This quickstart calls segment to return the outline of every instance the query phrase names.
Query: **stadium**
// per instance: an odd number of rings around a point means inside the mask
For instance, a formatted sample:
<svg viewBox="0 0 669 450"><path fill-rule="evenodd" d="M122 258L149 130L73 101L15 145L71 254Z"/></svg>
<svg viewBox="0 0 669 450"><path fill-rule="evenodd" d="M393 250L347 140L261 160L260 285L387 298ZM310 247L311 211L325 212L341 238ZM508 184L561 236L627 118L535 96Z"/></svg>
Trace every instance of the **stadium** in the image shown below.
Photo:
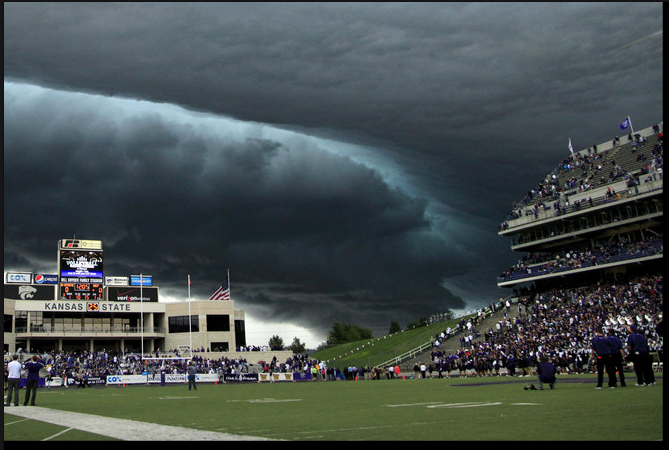
<svg viewBox="0 0 669 450"><path fill-rule="evenodd" d="M663 302L662 260L663 256L663 124L573 152L514 205L496 232L519 254L517 265L502 270L496 283L510 294L474 315L437 322L425 328L422 344L401 355L396 344L379 356L368 342L306 355L283 351L236 351L245 346L244 311L235 309L233 300L163 303L150 275L105 276L102 272L103 251L101 241L58 240L58 274L6 273L4 333L5 365L17 351L22 361L38 353L52 372L41 378L37 408L5 408L5 440L62 440L458 440L463 439L546 440L662 440ZM643 330L651 348L656 384L636 388L633 362L624 366L628 388L600 394L594 390L596 369L588 357L595 326L603 326L625 339L632 324ZM558 387L537 397L523 389L536 381L536 365L543 354L554 360L559 376ZM188 363L197 365L199 390L185 392L185 372ZM620 406L634 409L633 417L621 417ZM428 361L429 375L414 367ZM556 416L560 415L560 426L545 428ZM408 340L402 333L380 340ZM391 376L390 370L397 364L399 372ZM452 433L467 428L466 436ZM226 411L224 420L215 412Z"/></svg>

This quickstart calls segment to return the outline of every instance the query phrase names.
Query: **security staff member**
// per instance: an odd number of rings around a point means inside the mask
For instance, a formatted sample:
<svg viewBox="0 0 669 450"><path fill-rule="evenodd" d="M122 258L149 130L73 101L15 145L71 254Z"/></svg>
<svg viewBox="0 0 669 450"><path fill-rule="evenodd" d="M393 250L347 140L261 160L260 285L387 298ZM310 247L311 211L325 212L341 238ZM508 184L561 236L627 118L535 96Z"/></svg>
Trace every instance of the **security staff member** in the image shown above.
<svg viewBox="0 0 669 450"><path fill-rule="evenodd" d="M607 339L613 351L611 358L615 377L615 372L617 372L621 387L626 387L623 364L625 354L621 340L616 336L615 331L609 327Z"/></svg>
<svg viewBox="0 0 669 450"><path fill-rule="evenodd" d="M611 345L604 335L601 327L599 327L596 336L593 338L591 347L592 351L592 356L595 360L598 374L596 389L602 389L604 371L606 371L608 375L608 384L610 388L616 388L616 378L612 363L612 357L613 351Z"/></svg>
<svg viewBox="0 0 669 450"><path fill-rule="evenodd" d="M637 378L637 384L634 386L645 386L655 384L655 379L652 367L652 363L648 343L646 337L639 332L636 325L632 325L628 327L630 334L627 339L627 348L634 364L634 368Z"/></svg>

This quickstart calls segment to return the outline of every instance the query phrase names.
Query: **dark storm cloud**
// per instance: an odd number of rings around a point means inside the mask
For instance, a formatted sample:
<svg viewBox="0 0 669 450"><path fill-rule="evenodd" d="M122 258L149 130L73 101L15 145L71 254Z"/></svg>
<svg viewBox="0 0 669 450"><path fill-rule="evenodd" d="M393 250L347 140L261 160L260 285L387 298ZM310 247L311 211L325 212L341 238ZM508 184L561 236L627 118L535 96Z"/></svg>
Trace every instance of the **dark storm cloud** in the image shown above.
<svg viewBox="0 0 669 450"><path fill-rule="evenodd" d="M158 114L149 104L34 88L30 86L5 84L5 210L8 214L5 230L5 263L18 261L24 251L39 254L39 248L52 249L57 238L95 236L105 241L107 273L129 274L147 268L164 288L183 288L187 274L193 275L194 291L204 297L212 293L228 265L233 267L236 297L281 311L277 316L323 326L342 319L338 304L348 317L355 304L367 319L378 315L378 307L399 297L412 299L428 312L446 303L459 308L463 303L439 286L445 272L459 272L457 259L440 238L430 234L425 202L388 185L376 171L296 135L282 142L252 135L261 134L259 125L237 125L233 122L188 114L175 108ZM402 309L389 307L383 317L387 324ZM265 291L267 283L275 283L273 290ZM24 124L30 124L30 132L25 132Z"/></svg>
<svg viewBox="0 0 669 450"><path fill-rule="evenodd" d="M105 238L117 259L128 258L127 269L136 271L140 265L178 277L197 268L207 280L219 277L224 265L233 266L245 300L258 305L280 304L285 314L324 324L349 313L354 303L362 322L372 322L379 310L411 319L443 307L460 308L463 300L497 297L494 277L512 261L507 242L496 237L496 227L516 200L566 156L568 137L578 149L612 138L621 120L630 114L636 126L646 127L662 120L662 5L657 3L312 3L4 3L5 79L66 90L72 93L24 91L5 85L5 268L73 233L72 222L61 214L63 205L91 204L100 220L79 222L76 235ZM266 136L260 130L224 133L203 125L209 118L192 121L148 110L74 93L85 92L168 104L375 148L362 150L293 138ZM43 201L41 208L29 208L36 197ZM281 314L268 307L264 315Z"/></svg>

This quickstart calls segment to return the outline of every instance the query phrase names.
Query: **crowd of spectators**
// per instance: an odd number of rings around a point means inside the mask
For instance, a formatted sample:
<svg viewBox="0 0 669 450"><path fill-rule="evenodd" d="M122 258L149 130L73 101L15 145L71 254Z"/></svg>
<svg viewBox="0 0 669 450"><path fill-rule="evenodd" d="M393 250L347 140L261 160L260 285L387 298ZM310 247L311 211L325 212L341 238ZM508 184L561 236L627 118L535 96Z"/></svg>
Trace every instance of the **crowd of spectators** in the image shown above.
<svg viewBox="0 0 669 450"><path fill-rule="evenodd" d="M504 368L508 375L529 375L542 356L547 356L555 365L559 373L581 373L594 370L590 366L590 345L598 326L613 330L624 342L627 336L626 327L634 324L646 334L651 350L662 352L663 344L658 324L663 319L663 275L656 274L617 282L599 282L584 288L530 294L520 297L514 308L506 299L469 318L461 318L458 323L436 335L430 356L430 363L422 373L438 373L438 377L499 375ZM195 364L198 373L231 374L254 372L307 372L320 380L390 378L395 376L394 367L328 367L324 361L310 358L307 354L295 354L281 362L275 357L270 361L248 362L245 358L207 357L205 353L196 353L191 357L142 360L139 354L132 352L103 351L53 351L42 353L42 359L51 376L69 377L77 379L86 376L103 378L108 375L154 373L164 370L169 373L186 373L188 361ZM478 330L486 317L503 309L503 317L494 326L484 330ZM460 349L450 352L442 350L442 344L457 337ZM6 363L11 355L5 355Z"/></svg>
<svg viewBox="0 0 669 450"><path fill-rule="evenodd" d="M570 205L570 201L566 193L573 191L580 193L621 180L626 181L627 186L635 191L640 183L662 179L663 161L663 134L653 126L657 138L650 152L641 152L647 139L638 134L628 136L631 154L637 154L636 160L645 163L640 170L629 170L608 155L621 142L614 136L613 149L598 153L595 145L586 151L572 154L561 162L556 170L527 192L525 196L513 206L506 220L499 227L500 231L508 228L508 221L525 216L532 216L537 219L541 212L551 210L557 215L566 213ZM611 194L610 189L605 196L606 201L620 199L620 194ZM582 201L573 202L573 206L579 209ZM590 197L586 202L592 207L594 203Z"/></svg>
<svg viewBox="0 0 669 450"><path fill-rule="evenodd" d="M293 355L285 361L278 361L276 357L269 361L258 361L250 362L245 358L232 358L225 356L219 358L209 357L204 352L194 352L192 358L189 353L180 352L176 349L163 352L158 351L149 358L142 359L139 352L127 351L110 351L103 349L94 351L58 351L38 352L49 374L53 377L70 378L79 379L83 376L104 378L110 375L135 375L147 373L159 373L163 369L166 373L183 374L187 373L187 366L191 364L195 365L197 373L204 373L224 375L257 372L292 372L311 371L312 366L318 366L319 361L309 359L306 355L297 354ZM11 354L5 354L5 365L11 358Z"/></svg>
<svg viewBox="0 0 669 450"><path fill-rule="evenodd" d="M628 334L627 326L636 325L647 337L651 351L663 352L662 332L657 328L663 317L663 275L653 275L615 283L599 283L590 287L571 290L560 290L527 296L519 300L517 313L513 318L508 308L494 328L490 327L481 334L474 328L471 333L470 344L455 352L447 353L434 346L431 356L434 368L442 376L449 376L453 371L462 376L483 376L498 375L501 368L506 368L508 375L530 375L543 355L547 356L555 365L559 373L581 373L593 371L590 358L591 342L599 326L613 330L624 343Z"/></svg>
<svg viewBox="0 0 669 450"><path fill-rule="evenodd" d="M581 249L558 252L550 254L542 254L526 255L514 265L500 275L500 281L543 275L566 270L575 269L605 264L616 260L649 256L659 253L663 253L663 237L651 236L643 241L635 242L625 239L617 241L609 241L594 249L587 247Z"/></svg>

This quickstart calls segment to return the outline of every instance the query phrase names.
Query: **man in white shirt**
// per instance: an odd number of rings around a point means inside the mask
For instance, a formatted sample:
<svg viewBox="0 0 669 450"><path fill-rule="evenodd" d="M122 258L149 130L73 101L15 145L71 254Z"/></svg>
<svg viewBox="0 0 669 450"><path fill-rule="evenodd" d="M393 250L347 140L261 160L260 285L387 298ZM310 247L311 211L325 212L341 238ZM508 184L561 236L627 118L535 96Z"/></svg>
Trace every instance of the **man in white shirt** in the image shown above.
<svg viewBox="0 0 669 450"><path fill-rule="evenodd" d="M14 353L13 359L8 365L8 391L5 406L10 406L11 401L12 397L12 393L14 393L14 406L19 406L19 398L20 382L22 365L18 360L18 355Z"/></svg>

